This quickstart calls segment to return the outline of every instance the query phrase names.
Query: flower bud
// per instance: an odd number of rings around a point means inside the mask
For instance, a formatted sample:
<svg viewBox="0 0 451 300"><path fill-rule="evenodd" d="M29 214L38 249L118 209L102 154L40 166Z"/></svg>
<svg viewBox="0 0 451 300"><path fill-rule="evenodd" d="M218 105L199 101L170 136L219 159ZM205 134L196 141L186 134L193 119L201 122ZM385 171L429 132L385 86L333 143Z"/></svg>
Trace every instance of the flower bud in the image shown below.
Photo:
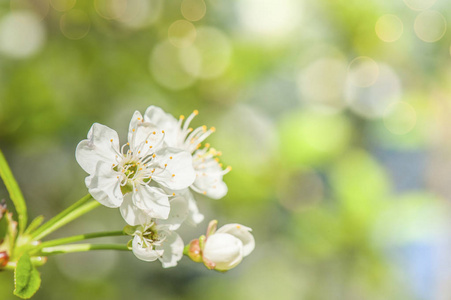
<svg viewBox="0 0 451 300"><path fill-rule="evenodd" d="M189 258L195 262L202 262L201 247L200 249L199 240L197 239L193 240L187 246L187 254Z"/></svg>
<svg viewBox="0 0 451 300"><path fill-rule="evenodd" d="M213 268L219 271L226 271L238 265L241 261L243 257L243 245L241 241L237 238L227 233L217 233L208 237L206 241L203 253L204 262L208 268Z"/></svg>
<svg viewBox="0 0 451 300"><path fill-rule="evenodd" d="M6 251L2 251L1 253L0 251L0 268L2 268L6 266L9 260L9 256Z"/></svg>

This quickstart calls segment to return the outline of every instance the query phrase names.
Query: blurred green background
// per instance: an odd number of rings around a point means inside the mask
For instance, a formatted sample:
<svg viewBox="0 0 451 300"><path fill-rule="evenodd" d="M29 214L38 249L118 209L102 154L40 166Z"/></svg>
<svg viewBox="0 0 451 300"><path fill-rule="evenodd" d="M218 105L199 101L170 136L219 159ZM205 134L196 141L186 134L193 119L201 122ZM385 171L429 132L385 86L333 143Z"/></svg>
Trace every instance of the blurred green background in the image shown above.
<svg viewBox="0 0 451 300"><path fill-rule="evenodd" d="M116 129L124 140L132 112L156 105L177 116L200 110L194 125L216 126L217 130L207 141L223 152L222 162L234 168L225 178L230 190L222 200L201 199L199 205L207 220L217 218L220 224L238 222L253 228L257 249L234 270L220 275L184 258L176 268L162 269L159 262L144 263L130 253L98 252L51 257L41 269L43 285L33 299L347 299L451 299L451 208L451 98L451 35L447 23L451 18L450 5L444 0L258 0L0 0L0 144L28 202L31 218L40 215L50 218L85 194L84 173L73 157L77 143L84 138L94 121ZM121 229L124 224L117 210L101 207L51 235L57 237L96 231ZM13 274L2 271L0 275L0 299L13 299ZM185 228L180 231L185 242L205 232L207 221L195 228ZM1 185L0 198L9 198Z"/></svg>

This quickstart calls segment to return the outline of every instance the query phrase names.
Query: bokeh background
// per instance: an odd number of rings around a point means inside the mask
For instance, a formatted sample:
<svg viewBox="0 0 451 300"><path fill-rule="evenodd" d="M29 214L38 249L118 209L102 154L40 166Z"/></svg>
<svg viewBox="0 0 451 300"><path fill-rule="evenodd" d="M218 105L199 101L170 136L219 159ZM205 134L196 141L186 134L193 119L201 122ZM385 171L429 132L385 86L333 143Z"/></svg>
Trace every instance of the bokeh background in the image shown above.
<svg viewBox="0 0 451 300"><path fill-rule="evenodd" d="M217 218L220 224L236 222L253 227L257 247L236 269L222 275L184 258L176 268L162 269L160 263L139 262L131 253L97 252L52 257L41 269L43 284L34 299L348 299L451 299L451 105L450 6L446 0L92 0L0 0L0 144L28 201L30 218L40 215L50 218L86 193L83 170L76 163L74 153L77 143L84 138L94 121L116 129L123 140L134 109L143 112L150 105L157 105L177 116L199 110L194 126L209 125L218 129L207 141L223 152L222 162L234 168L225 178L230 193L221 200L200 199L199 205L207 220ZM118 211L101 207L54 233L52 237L106 230L118 230L124 225ZM2 271L0 275L0 299L13 299L13 274ZM207 221L195 228L184 228L181 233L185 242L204 233ZM1 185L0 198L9 198Z"/></svg>

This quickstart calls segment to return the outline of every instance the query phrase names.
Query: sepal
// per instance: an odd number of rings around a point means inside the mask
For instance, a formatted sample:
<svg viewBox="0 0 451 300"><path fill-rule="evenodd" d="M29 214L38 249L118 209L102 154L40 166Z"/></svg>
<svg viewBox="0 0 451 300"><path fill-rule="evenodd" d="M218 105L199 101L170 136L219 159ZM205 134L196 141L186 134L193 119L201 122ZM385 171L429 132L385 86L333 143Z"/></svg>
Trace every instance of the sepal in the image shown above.
<svg viewBox="0 0 451 300"><path fill-rule="evenodd" d="M198 239L194 239L196 240L192 240L184 249L184 254L186 255L192 260L199 263L203 261L202 258L202 254Z"/></svg>

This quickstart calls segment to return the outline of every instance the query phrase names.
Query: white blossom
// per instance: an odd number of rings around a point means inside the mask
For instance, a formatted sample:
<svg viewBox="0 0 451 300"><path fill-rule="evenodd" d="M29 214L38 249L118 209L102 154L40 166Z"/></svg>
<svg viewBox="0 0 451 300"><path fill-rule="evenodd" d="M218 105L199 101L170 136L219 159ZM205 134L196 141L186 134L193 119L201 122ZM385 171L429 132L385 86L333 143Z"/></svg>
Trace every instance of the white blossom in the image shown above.
<svg viewBox="0 0 451 300"><path fill-rule="evenodd" d="M122 205L126 196L138 209L146 212L150 217L166 219L170 211L170 205L169 198L174 196L166 193L164 189L175 190L185 189L192 184L195 178L191 154L181 149L168 147L165 143L165 131L154 125L145 121L140 113L136 110L130 123L127 143L120 147L117 133L106 126L96 123L91 128L88 134L88 138L79 143L76 150L76 158L81 167L90 174L85 181L91 195L102 204L109 207L118 207Z"/></svg>
<svg viewBox="0 0 451 300"><path fill-rule="evenodd" d="M165 225L159 225L152 221L145 224L137 226L133 234L132 249L133 252L136 257L144 261L151 261L160 260L164 268L173 267L177 265L178 261L182 258L184 245L183 241L177 233L168 229Z"/></svg>
<svg viewBox="0 0 451 300"><path fill-rule="evenodd" d="M203 220L203 216L199 211L195 200L191 192L192 191L214 199L219 199L226 195L228 190L226 185L223 180L223 176L231 170L230 166L224 170L218 158L222 153L212 148L207 144L201 149L201 143L216 130L214 127L208 129L205 125L194 129L189 127L190 123L198 113L197 109L185 120L185 116L181 116L178 120L158 107L154 106L150 106L146 111L144 115L145 121L154 124L160 128L165 128L165 142L168 146L187 151L191 153L193 157L193 166L196 173L196 178L194 182L190 187L190 190L178 191L178 194L183 195L189 203L189 209L190 213L188 219L191 223L198 224Z"/></svg>

